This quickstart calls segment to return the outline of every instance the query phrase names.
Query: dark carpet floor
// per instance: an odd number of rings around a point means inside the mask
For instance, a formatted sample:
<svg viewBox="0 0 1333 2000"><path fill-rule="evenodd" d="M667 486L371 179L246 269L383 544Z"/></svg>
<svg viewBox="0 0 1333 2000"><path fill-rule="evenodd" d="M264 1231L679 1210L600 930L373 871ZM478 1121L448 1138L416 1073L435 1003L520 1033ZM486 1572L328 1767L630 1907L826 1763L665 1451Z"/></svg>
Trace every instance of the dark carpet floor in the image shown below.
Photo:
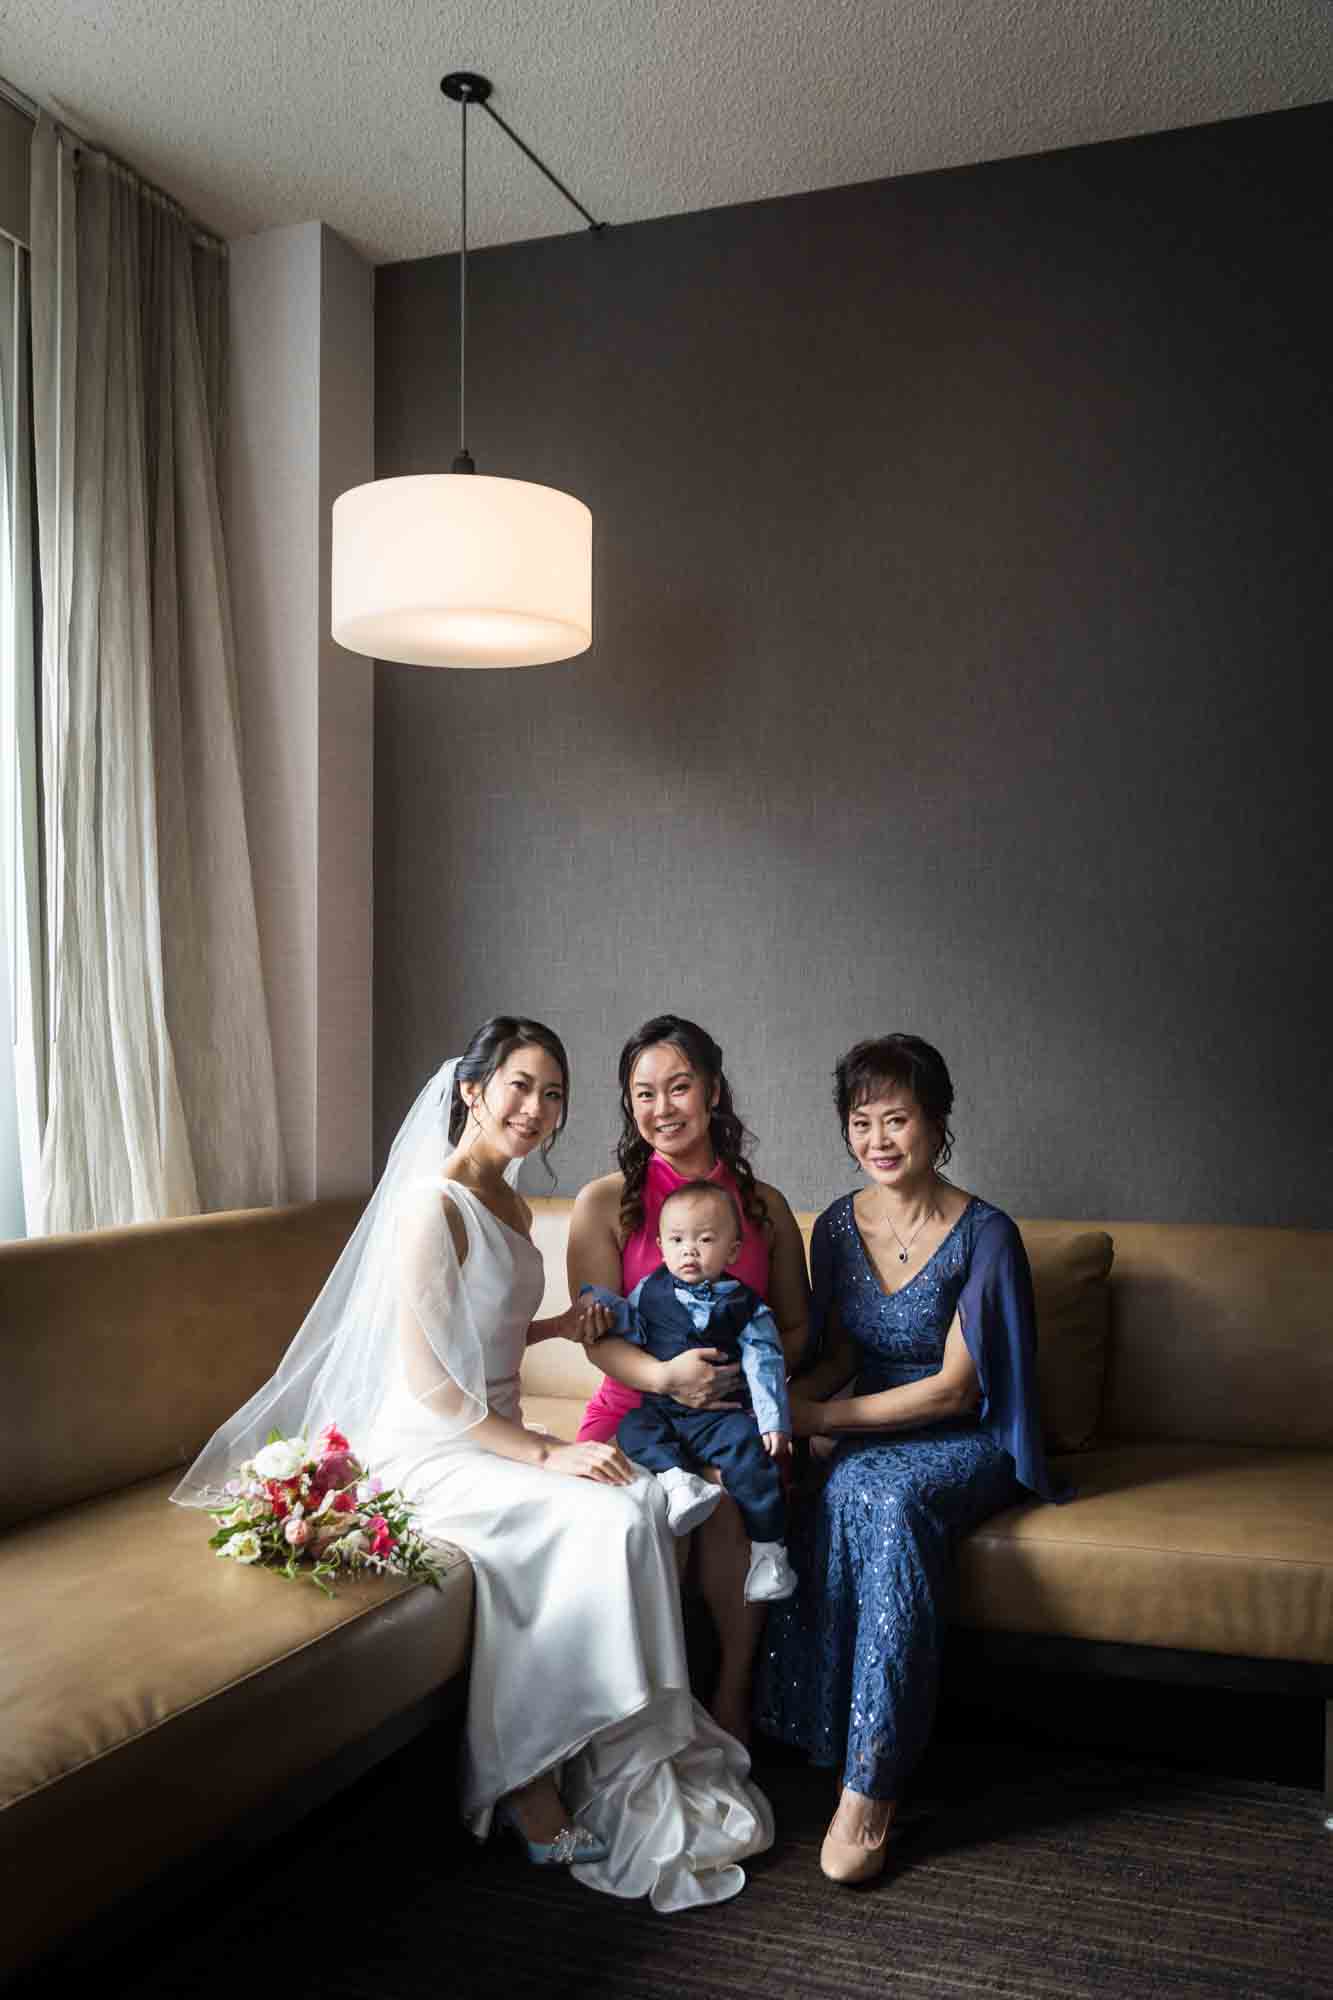
<svg viewBox="0 0 1333 2000"><path fill-rule="evenodd" d="M747 1891L731 1904L669 1918L585 1892L561 1871L532 1869L510 1845L478 1849L455 1829L447 1739L425 1738L304 1823L248 1871L83 1976L96 2000L229 2000L254 1995L323 2000L469 2000L472 1995L549 2000L861 2000L888 1994L919 2000L1330 2000L1333 1995L1333 1836L1323 1831L1310 1709L1298 1744L1256 1737L1252 1719L1266 1706L1241 1697L1205 1718L1210 1766L1159 1740L1144 1750L1050 1742L1043 1723L953 1707L917 1780L888 1872L870 1890L840 1891L821 1877L817 1859L832 1786L784 1753L760 1750L758 1776L776 1805L776 1848L751 1866Z"/></svg>

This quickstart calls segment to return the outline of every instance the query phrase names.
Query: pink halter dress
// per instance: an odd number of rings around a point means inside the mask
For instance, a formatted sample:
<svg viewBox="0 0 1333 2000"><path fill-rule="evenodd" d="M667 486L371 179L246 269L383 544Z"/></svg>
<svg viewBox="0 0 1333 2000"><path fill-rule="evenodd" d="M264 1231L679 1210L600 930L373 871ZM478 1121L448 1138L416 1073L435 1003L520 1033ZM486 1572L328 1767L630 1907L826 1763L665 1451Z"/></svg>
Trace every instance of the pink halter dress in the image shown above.
<svg viewBox="0 0 1333 2000"><path fill-rule="evenodd" d="M643 1222L626 1242L622 1255L621 1293L626 1296L662 1262L657 1240L660 1211L665 1198L697 1176L682 1175L663 1157L653 1152L648 1165L643 1192ZM641 1394L607 1376L587 1405L578 1434L579 1441L607 1441L614 1438L621 1416L641 1403ZM766 1233L747 1217L743 1217L741 1249L727 1271L767 1300L769 1276L769 1251ZM705 1178L725 1187L739 1199L739 1192L733 1174L719 1161Z"/></svg>

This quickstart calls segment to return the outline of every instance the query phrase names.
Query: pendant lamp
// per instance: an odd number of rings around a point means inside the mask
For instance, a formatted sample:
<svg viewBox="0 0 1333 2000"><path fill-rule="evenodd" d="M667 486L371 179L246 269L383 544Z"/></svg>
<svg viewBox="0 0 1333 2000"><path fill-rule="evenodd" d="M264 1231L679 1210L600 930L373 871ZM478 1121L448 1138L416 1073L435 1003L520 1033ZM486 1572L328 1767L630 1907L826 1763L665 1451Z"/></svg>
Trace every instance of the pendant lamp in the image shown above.
<svg viewBox="0 0 1333 2000"><path fill-rule="evenodd" d="M450 472L375 480L343 492L332 505L331 636L347 649L387 661L442 667L515 667L548 663L578 655L591 645L591 514L582 501L554 488L515 479L478 475L466 444L467 114L470 103L484 109L596 230L603 229L490 106L491 83L480 75L460 71L443 77L441 90L462 109L462 229L460 259L459 448Z"/></svg>

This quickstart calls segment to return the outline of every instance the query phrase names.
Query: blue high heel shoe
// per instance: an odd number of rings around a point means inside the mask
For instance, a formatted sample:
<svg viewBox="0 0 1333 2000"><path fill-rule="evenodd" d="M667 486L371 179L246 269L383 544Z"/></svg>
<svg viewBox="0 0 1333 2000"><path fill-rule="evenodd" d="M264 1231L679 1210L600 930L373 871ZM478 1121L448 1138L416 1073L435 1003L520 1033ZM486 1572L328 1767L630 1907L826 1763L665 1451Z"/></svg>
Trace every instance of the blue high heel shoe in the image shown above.
<svg viewBox="0 0 1333 2000"><path fill-rule="evenodd" d="M530 1862L538 1866L584 1865L606 1860L610 1850L606 1842L583 1827L568 1825L561 1829L553 1841L546 1843L534 1842L526 1836L512 1807L504 1800L495 1807L496 1824L513 1834L524 1849Z"/></svg>

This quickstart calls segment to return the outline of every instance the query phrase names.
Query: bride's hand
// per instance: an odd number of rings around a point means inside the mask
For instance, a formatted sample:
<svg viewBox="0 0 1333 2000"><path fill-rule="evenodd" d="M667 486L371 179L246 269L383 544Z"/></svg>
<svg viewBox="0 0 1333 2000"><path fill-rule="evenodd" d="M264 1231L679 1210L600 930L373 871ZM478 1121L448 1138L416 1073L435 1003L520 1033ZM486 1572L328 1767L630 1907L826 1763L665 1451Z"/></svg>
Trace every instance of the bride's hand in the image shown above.
<svg viewBox="0 0 1333 2000"><path fill-rule="evenodd" d="M571 1477L587 1479L599 1483L630 1484L637 1475L634 1467L614 1443L590 1441L556 1446L548 1452L543 1462L543 1469Z"/></svg>
<svg viewBox="0 0 1333 2000"><path fill-rule="evenodd" d="M691 1410L725 1410L743 1407L734 1398L740 1374L740 1364L729 1361L725 1351L714 1348L688 1349L663 1365L663 1391Z"/></svg>

